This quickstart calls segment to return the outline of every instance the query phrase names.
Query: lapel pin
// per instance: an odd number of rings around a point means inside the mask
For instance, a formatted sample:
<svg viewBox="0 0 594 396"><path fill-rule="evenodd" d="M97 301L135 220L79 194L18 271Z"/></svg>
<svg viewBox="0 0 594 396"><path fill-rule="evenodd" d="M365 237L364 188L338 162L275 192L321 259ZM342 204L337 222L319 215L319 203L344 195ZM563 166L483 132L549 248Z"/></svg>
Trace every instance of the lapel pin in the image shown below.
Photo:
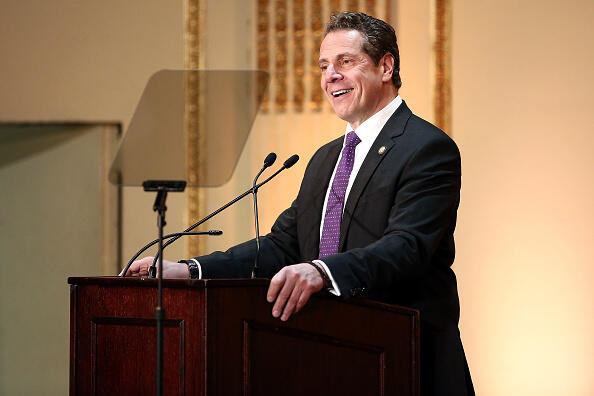
<svg viewBox="0 0 594 396"><path fill-rule="evenodd" d="M383 146L379 148L378 153L379 155L383 155L385 153L386 149L386 148L387 147Z"/></svg>

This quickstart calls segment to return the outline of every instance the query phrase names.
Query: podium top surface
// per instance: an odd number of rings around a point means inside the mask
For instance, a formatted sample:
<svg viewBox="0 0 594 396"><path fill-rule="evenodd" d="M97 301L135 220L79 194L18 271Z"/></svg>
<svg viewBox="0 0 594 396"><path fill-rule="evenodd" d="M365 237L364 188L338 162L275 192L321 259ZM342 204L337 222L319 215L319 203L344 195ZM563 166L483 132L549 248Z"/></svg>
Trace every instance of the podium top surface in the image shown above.
<svg viewBox="0 0 594 396"><path fill-rule="evenodd" d="M271 280L258 278L259 279L203 279L199 280L185 279L163 279L163 287L172 288L202 288L225 287L260 287L267 286ZM101 277L68 277L68 284L75 285L123 286L142 287L157 287L157 279L145 277L131 277L109 276Z"/></svg>
<svg viewBox="0 0 594 396"><path fill-rule="evenodd" d="M254 279L246 278L236 278L234 279L203 279L199 280L183 279L163 279L163 287L173 289L203 289L226 288L263 288L268 287L270 280L261 278ZM126 287L139 288L137 287L157 288L157 279L145 277L134 277L104 276L102 277L68 277L68 284L75 286ZM330 296L318 293L312 297L315 299L332 300L340 303L357 305L361 306L404 314L418 316L420 311L414 309L385 303L367 299L357 298L342 299L334 296Z"/></svg>

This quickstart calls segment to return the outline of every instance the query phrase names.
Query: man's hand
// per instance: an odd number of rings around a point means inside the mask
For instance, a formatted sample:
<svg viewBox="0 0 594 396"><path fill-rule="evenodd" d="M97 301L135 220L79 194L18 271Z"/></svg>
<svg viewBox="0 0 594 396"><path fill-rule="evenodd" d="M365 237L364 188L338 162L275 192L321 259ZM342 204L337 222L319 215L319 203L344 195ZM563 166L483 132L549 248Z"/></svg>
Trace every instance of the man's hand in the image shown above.
<svg viewBox="0 0 594 396"><path fill-rule="evenodd" d="M163 278L189 278L189 271L188 266L184 263L177 263L165 260L163 260ZM126 275L135 277L148 276L148 268L153 264L154 257L146 257L142 259L134 261L130 267ZM158 262L157 267L158 269Z"/></svg>
<svg viewBox="0 0 594 396"><path fill-rule="evenodd" d="M279 317L283 321L288 320L291 315L299 311L307 302L312 294L320 291L324 286L324 281L319 272L310 264L304 263L284 267L272 278L267 295L267 301L271 303L276 300L272 310L273 317Z"/></svg>

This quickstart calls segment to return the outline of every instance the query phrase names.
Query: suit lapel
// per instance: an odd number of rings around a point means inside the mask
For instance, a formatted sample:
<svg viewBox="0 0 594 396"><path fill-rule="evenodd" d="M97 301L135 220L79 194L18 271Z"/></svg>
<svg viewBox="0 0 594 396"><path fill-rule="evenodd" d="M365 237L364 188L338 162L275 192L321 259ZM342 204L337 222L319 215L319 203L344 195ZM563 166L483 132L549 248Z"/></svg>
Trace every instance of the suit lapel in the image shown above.
<svg viewBox="0 0 594 396"><path fill-rule="evenodd" d="M408 120L412 114L411 112L403 101L394 114L389 118L371 147L357 175L349 193L342 219L339 246L339 252L343 251L346 235L352 219L354 211L361 195L367 186L370 179L376 169L392 148L396 143L397 137L401 135Z"/></svg>

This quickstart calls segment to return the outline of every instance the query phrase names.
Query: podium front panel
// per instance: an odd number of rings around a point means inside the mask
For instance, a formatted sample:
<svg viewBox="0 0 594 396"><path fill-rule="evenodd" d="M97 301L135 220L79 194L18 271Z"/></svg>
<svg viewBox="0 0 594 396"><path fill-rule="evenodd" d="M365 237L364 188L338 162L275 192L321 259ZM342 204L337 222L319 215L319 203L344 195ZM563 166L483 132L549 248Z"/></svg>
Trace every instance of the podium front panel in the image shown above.
<svg viewBox="0 0 594 396"><path fill-rule="evenodd" d="M267 280L165 280L163 298L165 312L164 337L164 368L163 387L165 395L313 395L320 394L419 395L419 311L373 302L353 299L346 302L332 298L314 296L304 308L285 323L271 316L272 305L266 302ZM70 395L149 395L155 393L156 331L154 312L157 301L156 280L141 278L71 278L71 356Z"/></svg>
<svg viewBox="0 0 594 396"><path fill-rule="evenodd" d="M154 280L107 278L80 279L71 287L71 362L70 395L155 395L156 357L156 322L153 315L157 302L157 292ZM204 294L201 288L183 287L177 282L163 282L169 284L164 288L163 305L165 310L163 356L163 385L167 395L204 394L205 386L204 368L205 354L203 339L202 317Z"/></svg>

